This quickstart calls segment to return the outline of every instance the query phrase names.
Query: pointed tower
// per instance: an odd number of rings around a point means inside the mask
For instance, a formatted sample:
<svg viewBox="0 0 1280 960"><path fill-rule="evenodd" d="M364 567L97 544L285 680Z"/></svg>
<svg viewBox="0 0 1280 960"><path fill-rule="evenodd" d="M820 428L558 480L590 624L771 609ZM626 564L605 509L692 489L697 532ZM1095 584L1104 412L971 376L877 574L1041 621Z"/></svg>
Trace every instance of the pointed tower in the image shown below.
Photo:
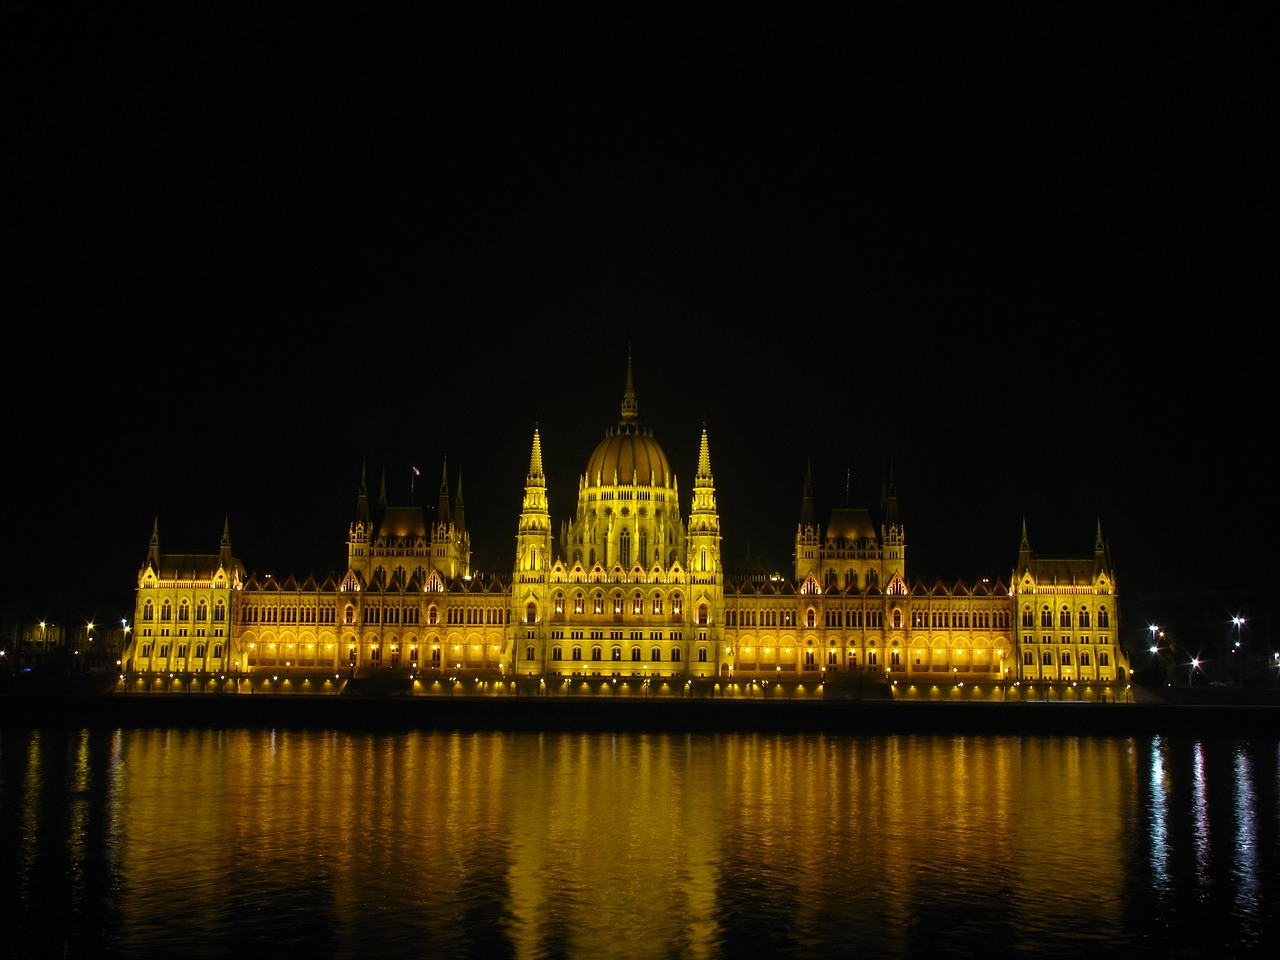
<svg viewBox="0 0 1280 960"><path fill-rule="evenodd" d="M431 528L431 547L432 567L447 579L470 576L470 539L463 526L461 510L455 513L450 506L446 464L442 469L442 476L437 511L437 519Z"/></svg>
<svg viewBox="0 0 1280 960"><path fill-rule="evenodd" d="M367 461L363 461L354 520L349 524L348 547L348 569L359 572L363 574L371 556L371 546L373 535L373 525L367 485Z"/></svg>
<svg viewBox="0 0 1280 960"><path fill-rule="evenodd" d="M883 554L881 584L891 584L896 576L907 584L905 553L906 549L905 530L899 519L896 489L892 465L890 464L889 475L882 493L881 509L882 513L881 534L881 542Z"/></svg>
<svg viewBox="0 0 1280 960"><path fill-rule="evenodd" d="M224 518L224 527L220 543L218 558L218 565L220 570L225 571L231 571L233 561L231 544L229 532L229 518Z"/></svg>
<svg viewBox="0 0 1280 960"><path fill-rule="evenodd" d="M804 481L801 515L797 529L795 553L795 583L802 583L809 574L817 572L820 564L821 532L816 520L814 498L811 474L811 465L807 460Z"/></svg>
<svg viewBox="0 0 1280 960"><path fill-rule="evenodd" d="M158 529L158 516L153 521L153 529L151 535L146 561L144 565L144 570L149 567L153 570L158 571L160 566L160 547Z"/></svg>
<svg viewBox="0 0 1280 960"><path fill-rule="evenodd" d="M461 470L458 476L458 487L455 502L453 517L455 528L462 534L467 536L469 543L469 535L466 530L464 504L463 500Z"/></svg>
<svg viewBox="0 0 1280 960"><path fill-rule="evenodd" d="M545 668L546 656L545 644L547 624L550 618L549 573L552 562L552 536L539 432L535 424L529 467L518 528L515 555L515 567L512 580L510 621L514 647L508 652L514 675L540 675Z"/></svg>
<svg viewBox="0 0 1280 960"><path fill-rule="evenodd" d="M441 482L438 499L437 514L437 524L448 524L450 521L450 508L449 493L447 479L447 460L442 465L442 473Z"/></svg>
<svg viewBox="0 0 1280 960"><path fill-rule="evenodd" d="M1100 519L1097 522L1094 551L1095 551L1095 577L1101 575L1109 575L1110 567L1108 552L1103 539L1101 531L1101 524Z"/></svg>
<svg viewBox="0 0 1280 960"><path fill-rule="evenodd" d="M688 568L692 606L691 626L696 632L692 639L701 644L710 644L713 662L717 662L723 646L724 597L721 558L721 535L715 497L714 484L710 462L708 435L705 424L702 430L698 462L687 533ZM719 670L712 669L713 676Z"/></svg>

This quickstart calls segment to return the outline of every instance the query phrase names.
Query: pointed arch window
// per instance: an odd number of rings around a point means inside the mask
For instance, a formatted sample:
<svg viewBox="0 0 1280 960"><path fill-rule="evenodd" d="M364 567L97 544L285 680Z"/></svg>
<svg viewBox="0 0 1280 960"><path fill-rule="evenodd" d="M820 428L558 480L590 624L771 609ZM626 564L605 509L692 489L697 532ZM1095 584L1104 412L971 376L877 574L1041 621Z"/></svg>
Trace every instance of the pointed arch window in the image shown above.
<svg viewBox="0 0 1280 960"><path fill-rule="evenodd" d="M528 624L532 624L537 622L537 610L536 603L531 601L526 605L525 616L525 622Z"/></svg>
<svg viewBox="0 0 1280 960"><path fill-rule="evenodd" d="M697 623L700 625L707 625L709 622L709 613L707 604L703 603L698 605L697 614Z"/></svg>

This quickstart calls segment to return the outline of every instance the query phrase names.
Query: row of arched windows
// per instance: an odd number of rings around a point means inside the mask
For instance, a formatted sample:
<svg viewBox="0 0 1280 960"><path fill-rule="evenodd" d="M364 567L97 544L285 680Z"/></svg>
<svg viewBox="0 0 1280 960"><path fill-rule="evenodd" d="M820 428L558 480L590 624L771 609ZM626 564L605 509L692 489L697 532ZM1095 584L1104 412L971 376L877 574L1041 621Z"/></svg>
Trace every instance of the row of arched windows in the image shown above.
<svg viewBox="0 0 1280 960"><path fill-rule="evenodd" d="M209 608L203 600L193 607L188 601L184 600L175 607L170 600L166 599L160 605L158 613L160 622L169 622L175 620L180 623L192 621L193 617L196 622L206 622L209 618ZM141 621L151 622L156 619L157 612L153 601L149 599L144 603L141 613ZM214 606L212 613L214 621L220 622L226 619L226 609L224 603L220 602Z"/></svg>
<svg viewBox="0 0 1280 960"><path fill-rule="evenodd" d="M1065 603L1058 611L1057 619L1059 628L1072 628L1072 612ZM1084 629L1091 628L1091 615L1088 607L1082 605L1075 616L1077 626ZM1041 608L1039 621L1041 627L1050 628L1054 627L1054 612L1047 604ZM1101 606L1097 613L1098 629L1109 629L1109 613L1107 607ZM1021 621L1023 627L1034 627L1033 612L1031 606L1023 606Z"/></svg>
<svg viewBox="0 0 1280 960"><path fill-rule="evenodd" d="M593 646L589 652L591 662L602 662L604 658L604 649L599 646ZM574 645L570 650L569 661L583 661L583 647ZM610 662L621 662L623 658L623 649L619 646L613 646L610 650ZM551 656L552 661L564 661L564 652L561 646L557 645L552 647ZM659 662L663 660L661 647L653 646L650 651L649 661ZM633 645L630 649L630 662L641 662L641 648ZM708 652L704 646L697 649L697 662L707 662ZM679 648L673 648L669 658L671 662L681 662L681 652ZM535 660L535 648L529 645L526 649L526 660Z"/></svg>

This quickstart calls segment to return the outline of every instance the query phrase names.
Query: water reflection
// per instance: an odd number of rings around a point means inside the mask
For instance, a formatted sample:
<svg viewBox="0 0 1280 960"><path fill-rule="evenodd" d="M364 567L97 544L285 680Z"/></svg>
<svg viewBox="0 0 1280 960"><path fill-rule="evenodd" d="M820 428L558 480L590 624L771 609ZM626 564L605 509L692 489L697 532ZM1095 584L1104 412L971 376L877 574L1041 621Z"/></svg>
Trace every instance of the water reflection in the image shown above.
<svg viewBox="0 0 1280 960"><path fill-rule="evenodd" d="M1062 956L1148 948L1157 955L1190 946L1245 952L1278 932L1265 907L1277 894L1277 744L1272 741L1147 738L588 734L133 729L0 731L4 929L21 932L33 955L211 955L302 950L318 956L654 957L991 955Z"/></svg>

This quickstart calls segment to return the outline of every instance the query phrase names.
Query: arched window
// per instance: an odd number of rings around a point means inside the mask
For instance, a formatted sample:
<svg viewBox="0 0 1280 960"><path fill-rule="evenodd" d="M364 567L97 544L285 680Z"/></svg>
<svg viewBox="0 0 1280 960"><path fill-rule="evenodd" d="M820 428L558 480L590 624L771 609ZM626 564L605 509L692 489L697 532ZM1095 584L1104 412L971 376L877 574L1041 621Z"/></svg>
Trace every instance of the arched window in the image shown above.
<svg viewBox="0 0 1280 960"><path fill-rule="evenodd" d="M697 623L700 625L707 625L709 616L707 604L699 604L697 615Z"/></svg>
<svg viewBox="0 0 1280 960"><path fill-rule="evenodd" d="M680 661L681 657L680 648L674 648L671 653L671 659L674 663Z"/></svg>
<svg viewBox="0 0 1280 960"><path fill-rule="evenodd" d="M551 659L554 661L562 661L562 651L561 646L557 645L552 648L552 655Z"/></svg>
<svg viewBox="0 0 1280 960"><path fill-rule="evenodd" d="M1109 616L1107 608L1103 607L1098 610L1098 627L1101 629L1105 629L1109 628Z"/></svg>
<svg viewBox="0 0 1280 960"><path fill-rule="evenodd" d="M806 609L805 622L806 627L811 628L815 627L816 621L816 611L812 608Z"/></svg>
<svg viewBox="0 0 1280 960"><path fill-rule="evenodd" d="M902 614L901 610L895 608L893 613L892 624L894 629L902 629Z"/></svg>
<svg viewBox="0 0 1280 960"><path fill-rule="evenodd" d="M573 646L571 653L571 660L577 661L582 659L582 654L580 646Z"/></svg>
<svg viewBox="0 0 1280 960"><path fill-rule="evenodd" d="M698 661L703 663L707 662L707 652L706 648L699 648L698 653Z"/></svg>
<svg viewBox="0 0 1280 960"><path fill-rule="evenodd" d="M536 603L531 601L526 605L525 622L531 624L536 623L537 617L537 610Z"/></svg>
<svg viewBox="0 0 1280 960"><path fill-rule="evenodd" d="M661 649L658 647L653 647L651 651L651 655L650 659L653 661L661 661Z"/></svg>
<svg viewBox="0 0 1280 960"><path fill-rule="evenodd" d="M1059 624L1061 628L1070 628L1071 624L1071 615L1069 610L1065 605L1060 609L1059 620Z"/></svg>
<svg viewBox="0 0 1280 960"><path fill-rule="evenodd" d="M598 646L593 646L591 653L591 661L602 661L602 649Z"/></svg>
<svg viewBox="0 0 1280 960"><path fill-rule="evenodd" d="M1045 606L1041 612L1041 627L1052 627L1052 615L1048 606Z"/></svg>
<svg viewBox="0 0 1280 960"><path fill-rule="evenodd" d="M1069 651L1061 651L1061 666L1071 666L1071 655Z"/></svg>
<svg viewBox="0 0 1280 960"><path fill-rule="evenodd" d="M641 651L639 647L633 647L631 651L631 660L637 662L641 660Z"/></svg>
<svg viewBox="0 0 1280 960"><path fill-rule="evenodd" d="M622 659L622 651L620 647L614 646L611 650L611 660L619 663Z"/></svg>
<svg viewBox="0 0 1280 960"><path fill-rule="evenodd" d="M1048 649L1042 652L1042 666L1053 666L1052 653Z"/></svg>
<svg viewBox="0 0 1280 960"><path fill-rule="evenodd" d="M1023 654L1023 663L1027 666L1034 666L1034 653L1030 650L1025 650Z"/></svg>
<svg viewBox="0 0 1280 960"><path fill-rule="evenodd" d="M633 595L632 601L633 615L640 615L642 612L642 598L641 594L637 592L637 593Z"/></svg>
<svg viewBox="0 0 1280 960"><path fill-rule="evenodd" d="M534 660L535 656L534 651L534 647L531 645L526 647L526 660L530 661Z"/></svg>
<svg viewBox="0 0 1280 960"><path fill-rule="evenodd" d="M1078 612L1078 626L1083 629L1089 628L1090 624L1090 614L1088 608L1083 605Z"/></svg>

